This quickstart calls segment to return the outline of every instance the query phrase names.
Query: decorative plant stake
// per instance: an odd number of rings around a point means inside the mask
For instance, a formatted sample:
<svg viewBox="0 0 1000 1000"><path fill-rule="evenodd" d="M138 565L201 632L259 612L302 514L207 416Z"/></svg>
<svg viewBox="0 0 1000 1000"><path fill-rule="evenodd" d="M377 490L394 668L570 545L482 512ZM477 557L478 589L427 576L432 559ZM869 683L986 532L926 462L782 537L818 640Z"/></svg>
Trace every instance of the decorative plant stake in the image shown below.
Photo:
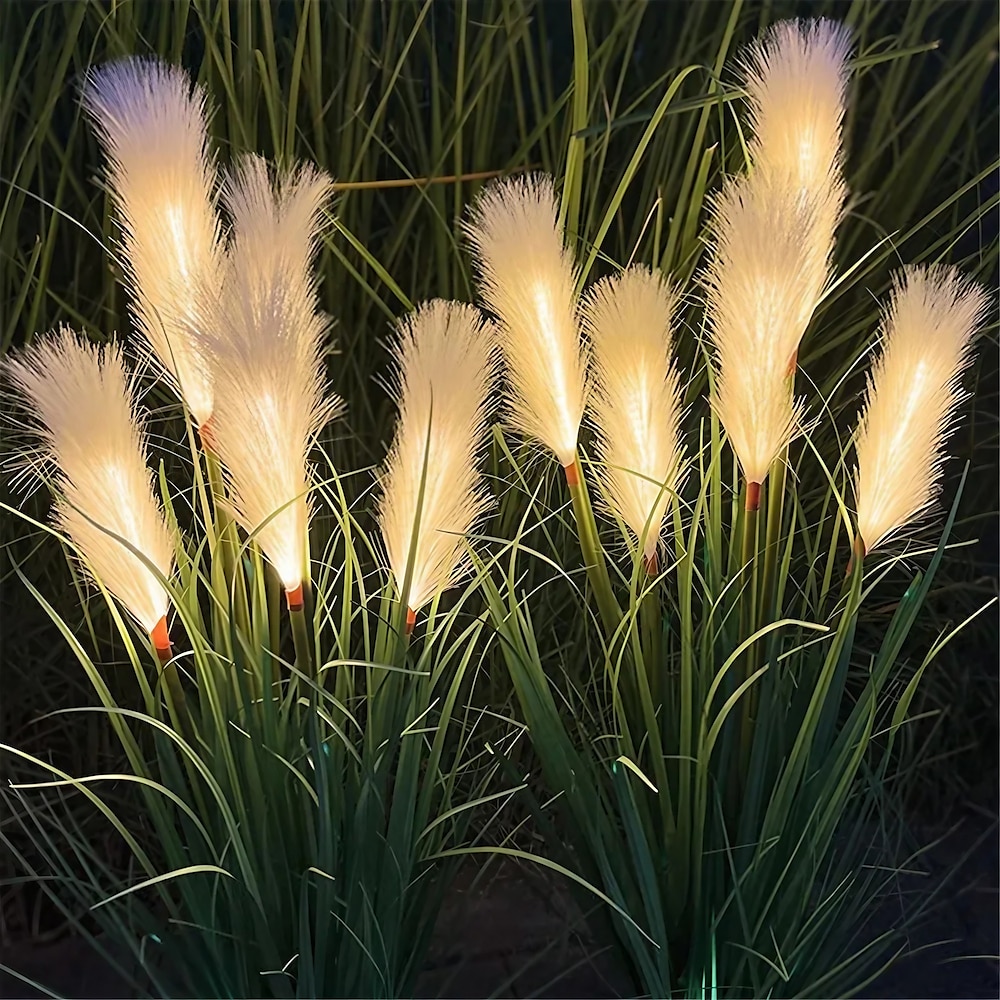
<svg viewBox="0 0 1000 1000"><path fill-rule="evenodd" d="M883 321L883 350L868 376L868 385L856 440L855 488L858 532L852 558L860 558L927 512L939 495L943 473L944 445L962 396L960 376L972 359L971 346L986 309L986 293L949 267L913 267L906 269L897 277Z"/></svg>
<svg viewBox="0 0 1000 1000"><path fill-rule="evenodd" d="M217 179L208 147L205 93L192 83L183 69L153 59L131 58L90 71L83 87L83 104L93 120L107 157L107 183L118 213L122 234L118 259L125 272L135 325L164 375L182 397L205 442L213 410L213 377L197 335L205 326L203 292L218 290L222 269L222 250L216 206Z"/></svg>
<svg viewBox="0 0 1000 1000"><path fill-rule="evenodd" d="M850 32L844 25L822 18L811 20L777 22L745 55L743 67L745 88L748 97L751 138L748 154L752 167L787 179L788 195L811 205L812 234L803 241L807 251L829 256L847 192L843 174L842 130L850 48ZM796 343L788 364L788 374L794 374L798 348Z"/></svg>
<svg viewBox="0 0 1000 1000"><path fill-rule="evenodd" d="M65 326L7 360L5 368L25 405L27 427L40 438L41 449L30 458L40 475L50 468L55 472L55 522L77 549L84 569L111 592L148 634L159 660L165 664L173 655L167 628L169 597L164 585L173 569L173 544L162 511L152 492L152 476L145 459L145 431L138 413L136 380L124 368L120 347L113 343L100 348Z"/></svg>
<svg viewBox="0 0 1000 1000"><path fill-rule="evenodd" d="M436 300L426 304L398 324L394 386L399 408L397 427L383 477L379 514L380 528L399 597L406 610L405 632L412 631L416 611L459 580L469 566L465 537L491 504L479 471L488 425L488 399L496 368L492 327L473 306Z"/></svg>
<svg viewBox="0 0 1000 1000"><path fill-rule="evenodd" d="M677 296L657 273L635 265L617 276L597 282L585 299L583 313L593 350L596 371L591 406L598 437L598 452L602 465L599 472L607 499L637 540L648 572L654 576L657 565L656 554L670 497L677 492L684 455L680 437L681 396L679 377L671 362L671 324Z"/></svg>
<svg viewBox="0 0 1000 1000"><path fill-rule="evenodd" d="M499 320L500 339L510 394L507 418L514 429L549 448L565 469L568 482L575 478L577 437L587 398L586 357L578 330L574 263L558 225L558 206L550 178L530 177L497 182L486 189L478 200L465 228L476 255L484 301Z"/></svg>
<svg viewBox="0 0 1000 1000"><path fill-rule="evenodd" d="M253 536L282 581L292 619L298 657L306 658L303 586L308 577L309 452L320 429L343 408L340 399L325 389L321 354L328 323L318 311L310 260L314 251L322 206L330 191L330 179L315 168L304 165L273 180L264 159L248 155L227 179L224 196L234 227L223 288L210 313L210 321L200 343L218 373L212 431L213 448L227 471L230 503L241 526Z"/></svg>
<svg viewBox="0 0 1000 1000"><path fill-rule="evenodd" d="M547 447L562 465L571 494L585 564L606 625L612 630L621 614L614 596L577 454L578 433L588 395L587 358L578 325L574 262L559 225L559 210L550 178L539 176L496 182L485 190L476 203L465 228L475 254L483 298L498 320L509 398L508 422L515 430Z"/></svg>

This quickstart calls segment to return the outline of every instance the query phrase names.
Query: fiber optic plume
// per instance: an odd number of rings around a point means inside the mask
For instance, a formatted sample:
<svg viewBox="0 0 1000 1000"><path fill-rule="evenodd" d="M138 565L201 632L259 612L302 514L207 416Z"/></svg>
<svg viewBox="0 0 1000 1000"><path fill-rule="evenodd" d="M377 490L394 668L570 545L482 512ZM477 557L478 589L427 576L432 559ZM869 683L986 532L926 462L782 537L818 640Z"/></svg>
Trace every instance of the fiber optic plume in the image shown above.
<svg viewBox="0 0 1000 1000"><path fill-rule="evenodd" d="M541 176L516 178L492 184L480 196L465 227L475 254L484 302L498 320L510 399L509 422L517 431L549 447L564 467L570 468L575 461L578 431L587 398L586 358L578 329L574 263L558 224L558 206L550 178Z"/></svg>
<svg viewBox="0 0 1000 1000"><path fill-rule="evenodd" d="M792 178L793 187L811 196L825 197L825 191L831 184L842 185L842 131L850 49L850 31L843 25L825 18L781 21L771 27L759 41L750 46L741 63L751 114L750 158L755 168L764 168Z"/></svg>
<svg viewBox="0 0 1000 1000"><path fill-rule="evenodd" d="M221 279L222 251L216 207L216 173L208 147L205 94L182 69L153 59L131 58L89 71L82 92L83 106L92 118L107 159L106 175L121 229L120 254L134 322L162 373L179 393L201 429L206 426L213 413L212 375L195 333L205 325L203 290L217 290Z"/></svg>
<svg viewBox="0 0 1000 1000"><path fill-rule="evenodd" d="M817 239L816 214L825 209L813 201L788 198L786 185L779 176L765 171L729 180L712 203L712 254L705 278L710 335L715 349L716 385L714 404L749 485L762 484L773 461L790 440L800 415L786 383L790 364L828 281L833 239Z"/></svg>
<svg viewBox="0 0 1000 1000"><path fill-rule="evenodd" d="M984 316L987 302L985 291L949 267L907 267L896 279L882 323L882 352L869 374L866 395L855 444L856 464L854 480L859 534L867 552L928 511L940 493L945 443L954 423L956 407L964 395L960 382L962 373L971 360L971 344Z"/></svg>
<svg viewBox="0 0 1000 1000"><path fill-rule="evenodd" d="M212 311L207 334L200 339L217 372L215 410L212 423L212 444L226 471L230 502L238 522L256 541L281 578L291 609L300 608L307 565L310 473L308 455L321 428L343 408L340 399L326 390L322 353L328 322L318 310L315 280L311 267L324 204L331 191L331 179L314 167L303 165L273 179L265 161L255 155L243 158L226 180L224 196L233 226L223 290Z"/></svg>
<svg viewBox="0 0 1000 1000"><path fill-rule="evenodd" d="M378 521L398 591L402 593L415 536L408 595L403 595L413 613L459 580L469 565L465 537L490 504L478 466L486 443L489 393L496 374L497 358L492 348L496 332L474 307L435 299L398 323L394 387L400 413L383 477Z"/></svg>
<svg viewBox="0 0 1000 1000"><path fill-rule="evenodd" d="M669 500L679 485L683 455L680 437L681 395L678 373L672 364L672 315L677 303L676 294L657 272L634 265L619 275L599 281L585 296L583 308L584 325L590 338L595 366L595 384L590 406L597 431L597 444L603 491L614 510L639 542L645 536L643 555L648 567L653 565Z"/></svg>
<svg viewBox="0 0 1000 1000"><path fill-rule="evenodd" d="M96 346L65 326L7 360L5 368L25 407L26 428L41 441L39 451L28 459L38 474L55 471L54 521L79 550L84 568L111 592L151 636L162 659L169 659L170 647L166 625L169 597L157 574L114 536L119 536L140 552L164 579L171 577L174 547L162 510L152 491L152 474L146 464L144 426L138 411L136 381L125 369L119 345Z"/></svg>

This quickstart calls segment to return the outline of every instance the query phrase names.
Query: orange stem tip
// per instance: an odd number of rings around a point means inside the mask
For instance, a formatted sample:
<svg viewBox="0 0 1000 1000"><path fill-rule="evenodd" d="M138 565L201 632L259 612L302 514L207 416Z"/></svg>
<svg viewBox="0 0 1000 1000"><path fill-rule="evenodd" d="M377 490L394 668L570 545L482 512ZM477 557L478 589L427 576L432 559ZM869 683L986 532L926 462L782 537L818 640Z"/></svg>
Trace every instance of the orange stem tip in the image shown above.
<svg viewBox="0 0 1000 1000"><path fill-rule="evenodd" d="M658 573L658 557L655 550L648 556L644 556L644 564L648 576L653 577Z"/></svg>
<svg viewBox="0 0 1000 1000"><path fill-rule="evenodd" d="M285 593L289 611L295 612L301 611L304 605L303 590L303 585L300 583L292 588L286 588Z"/></svg>
<svg viewBox="0 0 1000 1000"><path fill-rule="evenodd" d="M416 620L416 613L414 609L407 606L405 626L405 634L410 635L413 631Z"/></svg>
<svg viewBox="0 0 1000 1000"><path fill-rule="evenodd" d="M197 429L203 449L214 451L214 442L211 427L211 417Z"/></svg>
<svg viewBox="0 0 1000 1000"><path fill-rule="evenodd" d="M166 616L164 615L156 624L150 633L150 637L155 650L158 657L161 662L166 662L172 657L172 648L169 636Z"/></svg>
<svg viewBox="0 0 1000 1000"><path fill-rule="evenodd" d="M571 487L576 487L579 483L579 468L578 464L575 460L564 467L567 484Z"/></svg>
<svg viewBox="0 0 1000 1000"><path fill-rule="evenodd" d="M757 511L760 506L760 502L761 484L756 482L748 482L746 488L746 494L745 509L748 511Z"/></svg>
<svg viewBox="0 0 1000 1000"><path fill-rule="evenodd" d="M786 373L786 378L794 377L797 369L797 363L798 349L796 348L792 353L787 366Z"/></svg>

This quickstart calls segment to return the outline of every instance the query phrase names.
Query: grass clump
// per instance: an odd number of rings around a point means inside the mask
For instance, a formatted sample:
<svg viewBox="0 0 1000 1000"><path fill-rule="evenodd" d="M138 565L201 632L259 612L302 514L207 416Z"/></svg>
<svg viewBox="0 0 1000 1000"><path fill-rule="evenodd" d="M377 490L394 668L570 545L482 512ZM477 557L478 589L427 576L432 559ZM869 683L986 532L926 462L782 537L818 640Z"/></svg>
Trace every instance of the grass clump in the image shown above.
<svg viewBox="0 0 1000 1000"><path fill-rule="evenodd" d="M809 995L856 992L901 946L891 933L873 941L864 924L900 861L895 806L913 770L912 715L952 697L933 678L989 594L965 589L950 545L973 528L955 500L938 541L867 551L851 475L858 398L898 259L988 281L996 270L989 113L977 114L994 41L971 9L936 4L820 6L845 28L776 28L751 50L749 80L730 70L739 46L792 7L520 2L230 8L194 2L9 6L3 120L29 140L0 154L5 348L65 320L101 336L125 325L129 307L155 351L157 322L171 331L151 390L157 494L173 537L175 570L154 573L170 601L172 650L154 641L158 622L135 629L120 591L98 571L98 601L80 578L56 608L40 579L58 575L42 518L25 507L5 558L61 634L100 702L62 717L116 741L83 769L28 743L7 747L16 782L4 838L21 872L33 873L76 927L83 908L129 947L154 993L396 996L411 992L451 868L465 852L512 851L494 817L516 788L545 844L543 862L573 878L641 990L654 995ZM123 207L87 184L98 160L68 83L95 63L137 52L185 63L219 108L206 127L229 176L228 264L192 285L193 315L170 315L176 285L145 296L127 244L108 266L91 244L115 245ZM368 389L394 352L385 324L424 299L472 298L481 279L506 367L507 418L524 440L493 427L488 473L498 497L491 507L477 475L491 404L492 328L467 305L424 305L398 328L397 378ZM769 75L788 41L829 56L834 94L775 131ZM214 381L214 414L190 394L170 346L187 337ZM957 448L981 451L990 391L961 402ZM803 176L795 135L819 117L833 143ZM334 198L332 212L286 211L285 195L312 179ZM110 823L123 850L112 859L92 849L93 811ZM731 311L723 267L751 274ZM757 223L749 240L723 238L738 211ZM520 715L532 740L511 747L502 719ZM990 464L971 468L962 504L979 495ZM530 233L499 219L520 198ZM335 396L347 400L348 420L325 427ZM780 417L760 449L762 404ZM551 481L541 450L556 456L567 485ZM781 261L771 297L759 289L772 260ZM470 226L479 271L460 252ZM489 189L469 214L483 180L517 174ZM132 538L96 517L113 545ZM335 349L321 315L337 316ZM962 496L949 467L944 495ZM649 38L669 38L652 59Z"/></svg>

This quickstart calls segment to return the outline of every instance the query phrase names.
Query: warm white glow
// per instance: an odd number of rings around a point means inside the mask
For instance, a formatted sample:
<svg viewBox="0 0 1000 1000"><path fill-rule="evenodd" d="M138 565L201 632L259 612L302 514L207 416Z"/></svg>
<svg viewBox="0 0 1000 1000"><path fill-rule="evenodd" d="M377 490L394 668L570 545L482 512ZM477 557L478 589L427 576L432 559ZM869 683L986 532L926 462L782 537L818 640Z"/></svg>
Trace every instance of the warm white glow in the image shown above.
<svg viewBox="0 0 1000 1000"><path fill-rule="evenodd" d="M396 347L395 387L399 408L399 419L383 478L378 520L398 591L403 587L414 531L417 539L407 604L416 611L459 579L469 566L465 538L490 503L479 468L487 434L488 398L496 367L491 325L471 306L434 300L400 322ZM422 507L417 503L426 464Z"/></svg>
<svg viewBox="0 0 1000 1000"><path fill-rule="evenodd" d="M595 388L590 404L596 429L602 487L607 500L639 542L646 530L643 554L648 560L656 551L671 494L678 489L683 453L680 438L681 396L679 378L671 360L671 320L678 298L659 274L635 265L619 275L596 283L584 299L584 323L591 341L595 366Z"/></svg>
<svg viewBox="0 0 1000 1000"><path fill-rule="evenodd" d="M145 461L143 427L138 412L135 381L126 373L118 345L98 347L64 327L11 358L5 365L15 389L26 405L28 426L41 437L41 454L31 460L55 469L55 520L82 554L84 567L112 593L146 630L151 632L168 610L168 594L154 573L108 531L124 539L146 557L165 579L171 577L174 547L160 506L153 496L153 477Z"/></svg>
<svg viewBox="0 0 1000 1000"><path fill-rule="evenodd" d="M558 207L550 178L521 177L490 185L478 199L466 228L475 253L483 298L489 310L497 316L510 396L509 421L516 430L548 446L564 466L574 461L579 427L586 400L586 361L578 327L574 264L558 224Z"/></svg>
<svg viewBox="0 0 1000 1000"><path fill-rule="evenodd" d="M221 246L215 204L216 173L208 149L205 96L182 69L150 59L131 58L90 71L83 90L83 105L92 117L107 158L107 179L121 228L120 261L125 270L134 321L161 370L178 391L199 425L207 423L213 410L212 376L193 330L204 324L202 294L217 291L221 278Z"/></svg>
<svg viewBox="0 0 1000 1000"><path fill-rule="evenodd" d="M183 283L190 287L192 279L191 261L186 247L185 228L185 219L183 207L178 205L168 205L165 211L173 241L174 254L177 271Z"/></svg>
<svg viewBox="0 0 1000 1000"><path fill-rule="evenodd" d="M308 456L319 430L341 407L340 399L326 392L321 355L328 322L319 312L311 266L323 204L330 192L330 179L314 168L303 166L272 181L265 160L251 155L241 160L226 182L224 197L234 226L223 289L214 306L202 343L217 372L211 441L227 472L231 504L241 525L251 533L289 591L302 583L306 571L309 479Z"/></svg>
<svg viewBox="0 0 1000 1000"><path fill-rule="evenodd" d="M770 169L789 178L793 187L809 197L821 194L831 183L842 184L842 130L850 48L850 32L845 26L823 18L777 22L743 58L744 83L748 96L751 115L750 159L755 168Z"/></svg>
<svg viewBox="0 0 1000 1000"><path fill-rule="evenodd" d="M869 376L864 407L855 442L856 452L855 488L859 534L869 551L929 510L940 490L945 443L962 393L959 377L971 359L970 346L986 309L986 293L953 270L944 267L906 268L894 286L881 331L883 349Z"/></svg>
<svg viewBox="0 0 1000 1000"><path fill-rule="evenodd" d="M747 481L762 483L772 462L789 441L799 418L787 382L788 369L828 280L833 242L832 229L823 239L815 217L828 209L824 204L789 196L788 183L775 173L756 169L752 174L728 180L713 203L712 254L706 276L709 328L715 350L716 392L713 401ZM830 190L828 200L838 196Z"/></svg>

